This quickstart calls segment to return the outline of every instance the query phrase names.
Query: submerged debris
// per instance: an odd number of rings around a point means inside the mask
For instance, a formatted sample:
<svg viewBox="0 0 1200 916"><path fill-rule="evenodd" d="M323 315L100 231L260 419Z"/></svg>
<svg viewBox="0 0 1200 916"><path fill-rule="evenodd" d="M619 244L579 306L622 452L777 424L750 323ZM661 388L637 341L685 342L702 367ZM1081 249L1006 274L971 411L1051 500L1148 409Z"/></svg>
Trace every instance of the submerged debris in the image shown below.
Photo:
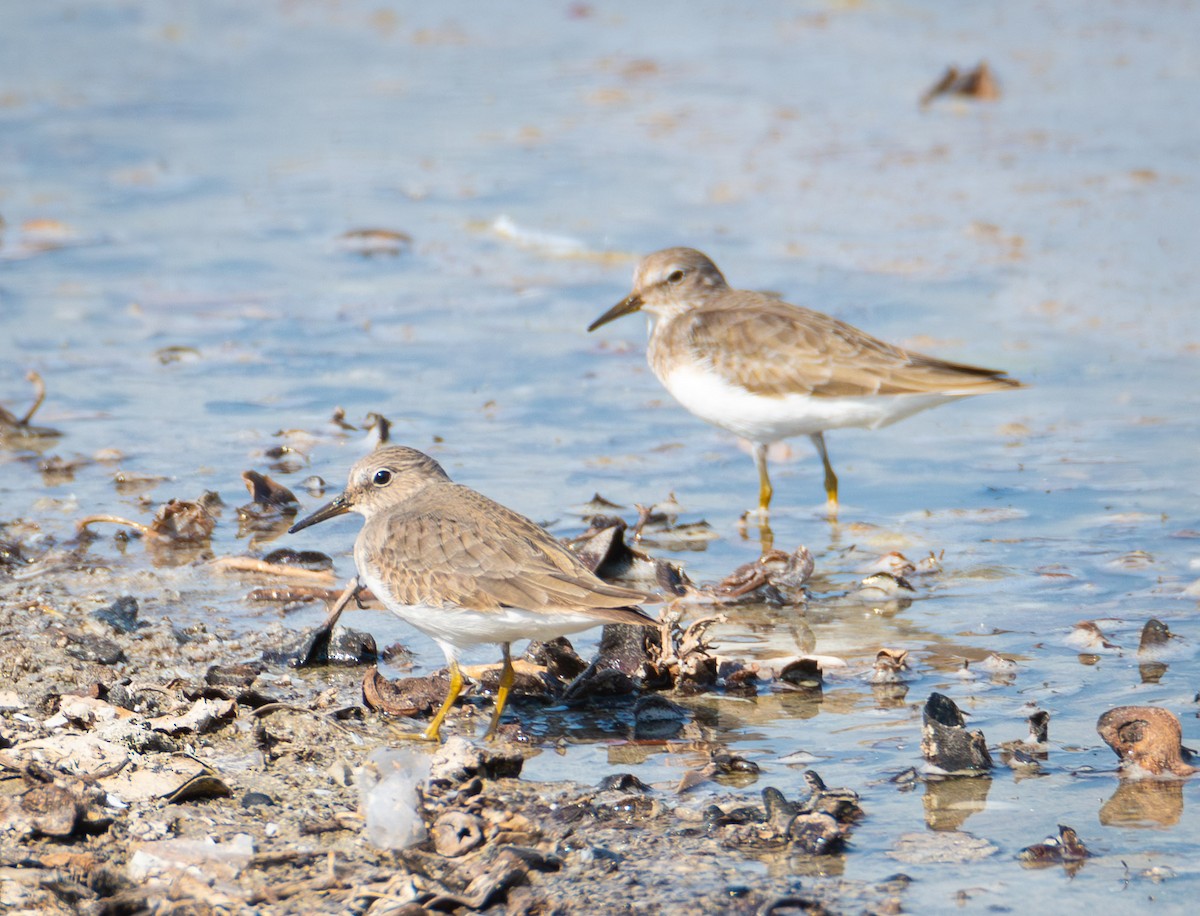
<svg viewBox="0 0 1200 916"><path fill-rule="evenodd" d="M954 65L949 66L937 82L922 95L920 104L923 108L940 96L951 95L978 100L994 101L1000 97L999 85L988 64L981 61L976 67L963 73Z"/></svg>
<svg viewBox="0 0 1200 916"><path fill-rule="evenodd" d="M257 507L260 512L269 509L282 513L291 510L292 516L298 511L299 502L290 490L269 477L251 470L242 473L242 478L252 498L252 503L239 509L239 513L249 510L251 506Z"/></svg>
<svg viewBox="0 0 1200 916"><path fill-rule="evenodd" d="M1120 646L1110 642L1097 623L1091 620L1085 620L1075 624L1065 640L1068 646L1084 652L1094 653L1120 651Z"/></svg>
<svg viewBox="0 0 1200 916"><path fill-rule="evenodd" d="M272 539L283 534L292 522L301 507L291 490L268 477L250 469L242 473L242 478L253 500L237 509L239 525L238 537L250 536L254 542Z"/></svg>
<svg viewBox="0 0 1200 916"><path fill-rule="evenodd" d="M666 500L647 506L637 504L638 518L631 532L634 543L676 551L688 550L702 551L719 536L705 520L678 524L678 516L684 510L672 492ZM604 500L597 494L593 499L593 505Z"/></svg>
<svg viewBox="0 0 1200 916"><path fill-rule="evenodd" d="M907 596L915 593L914 587L904 578L889 572L877 572L863 578L852 591L848 597L853 600L863 602L870 602L882 600L909 600Z"/></svg>
<svg viewBox="0 0 1200 916"><path fill-rule="evenodd" d="M607 516L615 510L620 510L626 507L606 499L597 491L589 502L573 508L573 512L590 521L597 516Z"/></svg>
<svg viewBox="0 0 1200 916"><path fill-rule="evenodd" d="M112 515L99 515L87 516L76 523L76 531L81 534L95 523L111 523L131 528L159 544L190 546L207 544L215 527L215 519L206 507L203 498L199 501L191 501L172 499L162 505L149 525Z"/></svg>
<svg viewBox="0 0 1200 916"><path fill-rule="evenodd" d="M1150 618L1144 626L1141 632L1138 651L1138 656L1154 655L1173 639L1178 638L1170 630L1166 624L1157 618Z"/></svg>
<svg viewBox="0 0 1200 916"><path fill-rule="evenodd" d="M747 849L764 849L786 847L789 851L816 856L834 854L842 850L852 827L863 816L858 794L848 789L829 789L815 771L809 770L803 774L808 788L807 794L794 802L789 801L777 788L767 787L762 790L762 810L746 807L726 811L713 804L705 813L705 820L709 830L733 847Z"/></svg>
<svg viewBox="0 0 1200 916"><path fill-rule="evenodd" d="M337 238L338 247L344 252L367 258L383 256L394 257L411 250L413 238L407 233L401 231L381 228L364 228L346 231Z"/></svg>
<svg viewBox="0 0 1200 916"><path fill-rule="evenodd" d="M822 669L818 660L811 657L802 657L785 665L779 672L779 679L796 690L819 696L823 690L824 678Z"/></svg>
<svg viewBox="0 0 1200 916"><path fill-rule="evenodd" d="M923 757L932 765L947 775L984 775L994 766L982 731L968 731L965 726L965 717L953 700L939 693L933 692L924 706L921 746Z"/></svg>
<svg viewBox="0 0 1200 916"><path fill-rule="evenodd" d="M1010 768L1034 771L1040 768L1040 763L1048 759L1048 733L1050 714L1044 710L1035 710L1028 718L1029 733L1026 738L1002 743L1000 750L1001 761Z"/></svg>
<svg viewBox="0 0 1200 916"><path fill-rule="evenodd" d="M215 558L209 564L211 568L223 572L240 572L280 577L310 582L316 585L335 582L335 577L332 568L320 568L321 564L304 562L293 563L288 555L279 556L280 551L275 551L265 559L241 556ZM342 592L317 588L307 597L337 598ZM272 597L264 594L259 600L294 600L289 596L294 589L283 589L287 594ZM269 589L255 591L275 591Z"/></svg>
<svg viewBox="0 0 1200 916"><path fill-rule="evenodd" d="M736 784L746 785L755 781L761 771L759 766L751 760L730 751L722 745L701 741L688 746L687 750L694 755L697 751L701 755L703 762L689 769L684 775L675 789L675 794L683 794L712 779L719 779Z"/></svg>
<svg viewBox="0 0 1200 916"><path fill-rule="evenodd" d="M905 672L909 671L908 660L908 650L882 648L877 653L872 673L870 677L870 683L878 685L883 684L897 684L905 681Z"/></svg>
<svg viewBox="0 0 1200 916"><path fill-rule="evenodd" d="M62 434L56 429L31 425L31 420L44 401L46 390L40 374L31 370L25 377L34 387L34 401L22 417L18 417L0 404L0 446L13 446L19 444L24 440L49 439L58 437Z"/></svg>
<svg viewBox="0 0 1200 916"><path fill-rule="evenodd" d="M1074 874L1092 854L1078 837L1074 829L1068 826L1059 825L1057 834L1047 837L1040 843L1019 850L1018 858L1022 865L1029 867L1047 867L1062 864L1069 874Z"/></svg>
<svg viewBox="0 0 1200 916"><path fill-rule="evenodd" d="M769 550L752 562L741 566L710 590L711 594L725 603L734 600L743 600L780 605L793 605L806 603L808 596L803 586L812 575L814 568L813 557L806 547L800 546L791 555L779 550Z"/></svg>

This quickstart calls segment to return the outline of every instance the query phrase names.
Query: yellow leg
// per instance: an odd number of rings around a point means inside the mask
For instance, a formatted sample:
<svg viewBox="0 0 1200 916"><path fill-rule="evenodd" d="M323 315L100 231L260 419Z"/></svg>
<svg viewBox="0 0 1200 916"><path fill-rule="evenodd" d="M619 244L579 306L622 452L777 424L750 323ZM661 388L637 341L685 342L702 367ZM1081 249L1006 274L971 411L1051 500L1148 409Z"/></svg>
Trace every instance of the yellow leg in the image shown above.
<svg viewBox="0 0 1200 916"><path fill-rule="evenodd" d="M515 673L511 662L510 647L509 643L502 643L503 664L493 712L488 730L485 734L485 740L492 740L496 736L501 715L511 688L515 679Z"/></svg>
<svg viewBox="0 0 1200 916"><path fill-rule="evenodd" d="M435 741L440 741L440 728L447 714L454 705L462 690L464 681L456 659L450 657L449 661L450 675L450 684L447 697L423 734L425 739Z"/></svg>
<svg viewBox="0 0 1200 916"><path fill-rule="evenodd" d="M824 472L824 485L827 497L828 516L832 519L836 519L838 508L838 481L830 462L822 433L818 432L809 436L823 462Z"/></svg>
<svg viewBox="0 0 1200 916"><path fill-rule="evenodd" d="M754 456L760 479L759 510L760 516L764 519L768 516L769 506L773 493L773 489L769 479L767 465L767 451L769 443L755 443Z"/></svg>
<svg viewBox="0 0 1200 916"><path fill-rule="evenodd" d="M774 549L774 537L773 530L765 519L759 526L760 551L763 557Z"/></svg>

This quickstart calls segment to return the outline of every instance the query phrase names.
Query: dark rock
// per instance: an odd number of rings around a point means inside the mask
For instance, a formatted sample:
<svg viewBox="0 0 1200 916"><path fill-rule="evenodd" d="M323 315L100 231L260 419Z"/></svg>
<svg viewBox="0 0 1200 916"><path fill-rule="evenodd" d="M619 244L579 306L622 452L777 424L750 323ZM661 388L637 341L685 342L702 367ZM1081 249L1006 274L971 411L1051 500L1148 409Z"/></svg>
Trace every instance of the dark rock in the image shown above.
<svg viewBox="0 0 1200 916"><path fill-rule="evenodd" d="M326 554L316 551L300 551L289 548L280 548L269 553L263 557L263 561L270 564L288 566L316 571L332 570L334 565L332 559Z"/></svg>
<svg viewBox="0 0 1200 916"><path fill-rule="evenodd" d="M341 627L335 627L332 634L326 627L319 626L297 636L290 644L285 644L278 649L268 649L263 652L263 661L274 664L283 664L298 668L330 664L350 666L376 663L378 654L374 638L369 634Z"/></svg>
<svg viewBox="0 0 1200 916"><path fill-rule="evenodd" d="M109 687L107 701L114 705L146 717L151 718L165 714L174 706L174 701L170 694L154 689L132 688L128 682L120 682Z"/></svg>
<svg viewBox="0 0 1200 916"><path fill-rule="evenodd" d="M242 798L240 803L243 808L248 808L262 806L274 806L276 803L272 797L264 793L258 792L247 792Z"/></svg>
<svg viewBox="0 0 1200 916"><path fill-rule="evenodd" d="M235 665L211 665L205 673L205 682L211 686L244 690L250 687L263 670L263 666L258 664L239 664Z"/></svg>
<svg viewBox="0 0 1200 916"><path fill-rule="evenodd" d="M718 680L719 664L717 658L698 652L693 652L688 654L681 660L676 685L678 692L683 695L693 695L710 691L716 686Z"/></svg>
<svg viewBox="0 0 1200 916"><path fill-rule="evenodd" d="M629 624L608 624L603 627L596 664L602 668L618 670L627 675L634 675L641 666L649 660L659 656L661 649L661 632L655 628Z"/></svg>
<svg viewBox="0 0 1200 916"><path fill-rule="evenodd" d="M570 642L564 636L543 643L536 641L530 644L524 656L530 662L544 666L553 677L563 682L570 682L580 675L587 668L588 663L576 654Z"/></svg>
<svg viewBox="0 0 1200 916"><path fill-rule="evenodd" d="M0 571L10 571L14 568L25 565L30 562L24 555L22 545L15 541L5 540L0 540Z"/></svg>
<svg viewBox="0 0 1200 916"><path fill-rule="evenodd" d="M749 774L757 774L761 771L759 765L737 754L726 752L718 752L713 754L711 761L715 766L717 773L726 775Z"/></svg>
<svg viewBox="0 0 1200 916"><path fill-rule="evenodd" d="M333 665L352 666L375 664L378 659L378 650L373 636L369 633L342 627L335 630L328 649L328 662Z"/></svg>
<svg viewBox="0 0 1200 916"><path fill-rule="evenodd" d="M628 696L634 693L636 689L633 679L619 670L601 668L597 663L593 664L565 689L561 700L569 706L576 707L586 705L596 699L608 700L615 697Z"/></svg>
<svg viewBox="0 0 1200 916"><path fill-rule="evenodd" d="M1028 717L1030 732L1029 742L1041 745L1045 745L1048 741L1048 729L1050 718L1049 712L1042 710L1038 710Z"/></svg>
<svg viewBox="0 0 1200 916"><path fill-rule="evenodd" d="M70 633L66 635L69 641L66 651L68 655L81 660L106 665L113 665L126 661L126 657L121 647L116 643L106 638L88 634Z"/></svg>
<svg viewBox="0 0 1200 916"><path fill-rule="evenodd" d="M603 778L599 785L600 791L620 791L627 792L631 791L650 792L651 788L632 774L628 773L610 774Z"/></svg>
<svg viewBox="0 0 1200 916"><path fill-rule="evenodd" d="M787 664L780 673L780 679L786 683L800 690L812 693L820 693L823 689L823 673L818 662L811 658L801 658Z"/></svg>
<svg viewBox="0 0 1200 916"><path fill-rule="evenodd" d="M137 599L131 596L122 596L108 606L93 612L93 617L107 624L117 632L123 634L129 634L150 624L138 620L138 613L139 609Z"/></svg>
<svg viewBox="0 0 1200 916"><path fill-rule="evenodd" d="M688 718L688 710L659 694L648 694L639 698L634 705L634 735L637 740L665 740L677 737L682 730Z"/></svg>
<svg viewBox="0 0 1200 916"><path fill-rule="evenodd" d="M793 848L811 855L827 855L840 851L844 843L843 830L835 819L827 813L798 814L789 825L787 836Z"/></svg>

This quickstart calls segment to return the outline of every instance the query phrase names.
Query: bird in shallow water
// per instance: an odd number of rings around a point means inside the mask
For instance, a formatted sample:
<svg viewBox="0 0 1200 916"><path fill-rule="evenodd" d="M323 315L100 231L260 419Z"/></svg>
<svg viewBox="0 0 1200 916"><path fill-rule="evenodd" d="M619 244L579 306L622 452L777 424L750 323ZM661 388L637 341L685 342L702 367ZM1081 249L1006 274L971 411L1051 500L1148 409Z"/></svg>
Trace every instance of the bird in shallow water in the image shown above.
<svg viewBox="0 0 1200 916"><path fill-rule="evenodd" d="M327 628L361 586L366 587L393 613L433 639L444 651L450 673L449 694L423 734L437 741L442 724L463 688L458 658L461 650L474 645L496 643L502 647L503 667L487 737L494 737L514 676L509 645L520 639L547 640L607 623L658 625L634 605L647 600L646 594L603 582L541 526L469 488L452 482L436 460L412 448L385 445L357 462L350 470L346 491L290 528L291 533L353 510L366 520L356 539L354 553L357 575L326 621Z"/></svg>
<svg viewBox="0 0 1200 916"><path fill-rule="evenodd" d="M1004 372L945 361L888 344L838 319L762 293L731 288L714 262L696 249L676 247L649 254L637 265L631 293L589 325L589 332L631 312L644 311L651 315L647 359L657 378L681 404L698 417L752 441L760 483L758 516L766 521L773 492L767 471L767 450L771 443L802 434L809 436L822 460L829 516L837 516L838 484L824 441L825 430L846 427L880 428L929 408L975 394L1024 387Z"/></svg>

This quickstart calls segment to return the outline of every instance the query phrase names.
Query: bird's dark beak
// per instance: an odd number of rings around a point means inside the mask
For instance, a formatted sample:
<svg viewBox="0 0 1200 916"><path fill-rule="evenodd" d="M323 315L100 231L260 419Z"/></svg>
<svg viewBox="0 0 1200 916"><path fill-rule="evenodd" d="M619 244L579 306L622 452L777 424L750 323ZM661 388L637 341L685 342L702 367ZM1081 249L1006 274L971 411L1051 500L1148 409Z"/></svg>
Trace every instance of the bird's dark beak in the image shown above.
<svg viewBox="0 0 1200 916"><path fill-rule="evenodd" d="M290 527L287 533L295 533L300 530L351 511L351 505L344 492L322 507Z"/></svg>
<svg viewBox="0 0 1200 916"><path fill-rule="evenodd" d="M643 305L643 301L640 295L636 293L632 293L610 309L590 324L587 330L591 332L603 325L623 316L639 311Z"/></svg>

